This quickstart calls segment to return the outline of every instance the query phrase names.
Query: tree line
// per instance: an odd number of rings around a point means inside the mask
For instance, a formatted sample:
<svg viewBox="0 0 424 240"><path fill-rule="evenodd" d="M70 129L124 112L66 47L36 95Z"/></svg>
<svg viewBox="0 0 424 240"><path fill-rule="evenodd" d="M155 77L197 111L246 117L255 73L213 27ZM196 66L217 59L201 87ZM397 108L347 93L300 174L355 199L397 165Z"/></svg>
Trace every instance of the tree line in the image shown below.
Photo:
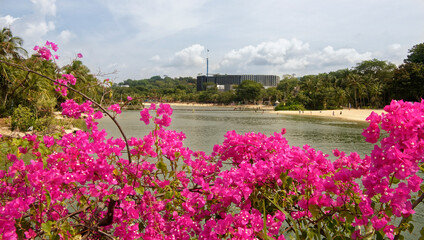
<svg viewBox="0 0 424 240"><path fill-rule="evenodd" d="M128 79L122 82L113 84L109 81L100 81L80 59L75 59L69 64L60 68L54 61L40 61L36 55L28 56L27 51L22 48L23 39L13 35L9 28L3 28L0 34L0 60L15 62L52 76L60 69L64 69L68 73L75 75L78 80L75 88L99 102L103 104L115 102L124 102L126 98L130 96L141 101L184 102L226 104L253 104L260 103L272 105L279 105L277 109L309 109L313 110L322 109L336 109L345 107L360 108L380 108L388 104L393 99L401 99L409 101L418 101L424 96L424 42L413 46L402 64L398 66L387 61L375 59L360 62L356 66L327 73L297 77L293 75L284 75L277 86L265 89L261 84L248 80L243 82L229 91L219 91L216 85L211 84L203 91L196 91L196 79L191 77L182 77L154 76L148 79L142 79L138 80ZM8 116L12 114L14 109L20 105L30 107L32 112L37 116L48 115L62 103L66 98L57 93L53 84L36 75L12 67L0 62L0 116ZM69 98L80 98L73 93L69 93Z"/></svg>
<svg viewBox="0 0 424 240"><path fill-rule="evenodd" d="M253 104L257 103L274 104L279 103L279 109L309 109L313 110L324 109L337 109L345 107L360 108L381 108L389 103L393 99L401 99L409 101L418 101L424 96L424 43L412 46L403 64L398 66L387 61L375 59L360 62L356 66L327 73L297 77L293 75L284 75L277 86L265 89L261 84L248 80L243 82L229 91L221 91L213 84L209 84L204 91L196 91L196 79L189 77L174 78L155 76L149 79L134 80L130 79L118 84L113 87L114 97L121 97L127 95L135 95L147 99L175 102L191 102L225 104Z"/></svg>

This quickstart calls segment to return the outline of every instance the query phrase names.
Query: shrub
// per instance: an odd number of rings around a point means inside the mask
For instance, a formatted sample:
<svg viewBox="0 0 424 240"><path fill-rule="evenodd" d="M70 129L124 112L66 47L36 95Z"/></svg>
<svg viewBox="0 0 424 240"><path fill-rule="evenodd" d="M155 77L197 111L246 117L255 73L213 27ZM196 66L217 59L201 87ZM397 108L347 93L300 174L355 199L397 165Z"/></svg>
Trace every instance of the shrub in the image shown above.
<svg viewBox="0 0 424 240"><path fill-rule="evenodd" d="M12 126L12 130L18 129L22 131L25 131L30 127L34 125L35 119L34 113L27 107L24 107L20 105L13 111L11 124Z"/></svg>
<svg viewBox="0 0 424 240"><path fill-rule="evenodd" d="M281 102L279 105L275 107L275 111L284 110L302 110L302 111L306 110L304 106L301 104L297 104L283 105Z"/></svg>
<svg viewBox="0 0 424 240"><path fill-rule="evenodd" d="M0 106L0 118L6 117L10 116L10 112L8 110L5 106Z"/></svg>
<svg viewBox="0 0 424 240"><path fill-rule="evenodd" d="M44 131L46 130L52 125L53 119L52 117L43 117L41 118L37 118L34 122L34 130L39 131Z"/></svg>

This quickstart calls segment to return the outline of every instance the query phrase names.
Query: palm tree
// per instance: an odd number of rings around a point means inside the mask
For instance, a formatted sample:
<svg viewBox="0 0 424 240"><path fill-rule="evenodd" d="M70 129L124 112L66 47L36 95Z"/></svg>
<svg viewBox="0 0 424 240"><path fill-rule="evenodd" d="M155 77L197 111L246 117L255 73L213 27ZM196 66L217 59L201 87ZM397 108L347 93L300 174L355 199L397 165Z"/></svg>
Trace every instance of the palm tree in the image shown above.
<svg viewBox="0 0 424 240"><path fill-rule="evenodd" d="M13 35L10 29L5 27L1 30L0 35L0 58L13 59L21 59L22 57L27 55L27 51L23 48L22 47L23 42L22 38L14 36Z"/></svg>
<svg viewBox="0 0 424 240"><path fill-rule="evenodd" d="M362 86L360 81L360 77L358 74L354 73L349 73L347 76L347 83L349 84L349 88L353 91L354 104L355 108L358 108L358 96L360 99L360 95Z"/></svg>

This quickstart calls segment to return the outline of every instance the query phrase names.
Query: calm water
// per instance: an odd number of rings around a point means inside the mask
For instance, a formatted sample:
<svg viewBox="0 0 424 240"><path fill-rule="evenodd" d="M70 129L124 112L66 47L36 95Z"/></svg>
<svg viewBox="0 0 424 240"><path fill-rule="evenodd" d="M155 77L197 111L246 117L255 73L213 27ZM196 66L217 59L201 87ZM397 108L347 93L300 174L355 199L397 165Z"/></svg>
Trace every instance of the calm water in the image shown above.
<svg viewBox="0 0 424 240"><path fill-rule="evenodd" d="M303 116L295 116L279 115L265 112L243 111L234 111L230 108L208 107L176 107L172 117L173 121L169 129L184 132L187 137L183 144L193 150L205 151L207 154L212 151L214 144L218 144L223 142L225 133L231 130L236 130L237 133L242 134L248 132L261 132L268 135L277 132L281 132L281 128L286 128L287 132L284 136L288 139L290 146L301 146L308 144L316 149L328 154L332 155L332 149L336 148L343 151L349 152L356 151L362 156L369 154L372 148L371 144L365 142L363 135L361 137L362 129L367 127L366 123L348 121L325 119ZM125 111L117 118L128 138L143 136L152 130L153 126L146 126L143 122L139 121L140 116L138 111ZM119 133L117 129L109 119L102 119L99 126L105 128L112 136L119 137Z"/></svg>
<svg viewBox="0 0 424 240"><path fill-rule="evenodd" d="M331 159L335 159L332 154L332 150L336 148L347 153L355 151L363 157L371 152L373 145L365 142L364 138L361 134L363 129L367 127L367 123L358 122L335 119L316 118L304 115L300 116L279 115L265 112L243 111L234 111L230 108L208 107L185 107L176 107L172 117L173 121L169 129L184 132L187 137L183 144L195 151L199 150L210 154L214 145L222 143L226 132L231 130L235 130L240 134L248 132L261 132L268 135L277 132L281 132L281 128L286 128L287 132L285 136L291 146L302 146L307 144L324 153L329 154ZM146 126L143 122L139 121L140 116L138 111L127 111L118 116L118 120L128 138L133 137L140 137L149 133L153 128L153 126ZM413 219L415 227L413 234L404 233L405 239L417 239L420 235L419 231L424 225L424 209L423 204L419 204L415 210L417 211ZM116 137L120 137L120 133L110 120L105 118L99 121L99 127L105 128L110 135Z"/></svg>

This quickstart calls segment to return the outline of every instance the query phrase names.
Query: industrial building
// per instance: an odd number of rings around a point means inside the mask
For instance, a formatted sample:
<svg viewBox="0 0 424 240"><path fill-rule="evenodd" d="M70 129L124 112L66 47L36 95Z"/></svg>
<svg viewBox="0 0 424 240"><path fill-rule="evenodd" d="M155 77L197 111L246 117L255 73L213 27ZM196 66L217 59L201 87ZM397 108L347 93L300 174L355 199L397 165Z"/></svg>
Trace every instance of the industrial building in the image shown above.
<svg viewBox="0 0 424 240"><path fill-rule="evenodd" d="M207 76L203 75L197 77L197 91L204 91L209 84L213 84L217 86L219 90L230 91L234 85L239 85L242 81L247 80L251 80L262 84L266 88L272 87L276 87L280 81L279 77L275 75L219 75Z"/></svg>

